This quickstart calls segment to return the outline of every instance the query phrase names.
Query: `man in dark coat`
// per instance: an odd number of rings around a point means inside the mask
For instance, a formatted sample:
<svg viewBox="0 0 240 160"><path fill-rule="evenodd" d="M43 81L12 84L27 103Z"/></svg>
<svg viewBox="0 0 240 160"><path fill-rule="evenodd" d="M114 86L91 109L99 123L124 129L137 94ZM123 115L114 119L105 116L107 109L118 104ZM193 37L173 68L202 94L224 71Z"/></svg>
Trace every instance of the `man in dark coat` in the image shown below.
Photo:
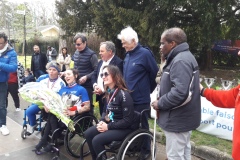
<svg viewBox="0 0 240 160"><path fill-rule="evenodd" d="M101 76L102 72L104 66L109 65L115 65L120 69L121 73L123 69L123 62L120 58L115 55L116 49L114 43L110 41L108 41L100 43L100 48L99 55L101 56L101 60L99 62L97 67L94 71L93 75L92 76L92 81L94 92L97 95L95 100L99 102L99 108L100 114L101 116L104 111L105 102L105 98L103 98L105 90L104 89L103 81Z"/></svg>
<svg viewBox="0 0 240 160"><path fill-rule="evenodd" d="M47 59L46 54L41 53L40 50L39 46L38 45L34 45L33 50L34 50L34 54L32 55L31 62L31 70L32 70L34 75L36 78L36 79L41 76L41 75L46 74L46 69Z"/></svg>

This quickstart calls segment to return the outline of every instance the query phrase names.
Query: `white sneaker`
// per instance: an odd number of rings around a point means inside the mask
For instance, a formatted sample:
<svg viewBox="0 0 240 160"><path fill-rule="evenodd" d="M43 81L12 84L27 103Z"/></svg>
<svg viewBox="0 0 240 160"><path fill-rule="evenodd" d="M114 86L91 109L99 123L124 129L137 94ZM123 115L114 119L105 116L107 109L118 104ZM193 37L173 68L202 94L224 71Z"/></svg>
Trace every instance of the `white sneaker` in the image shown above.
<svg viewBox="0 0 240 160"><path fill-rule="evenodd" d="M8 129L5 125L2 125L1 129L0 127L0 133L1 131L2 135L6 136L7 135L10 133Z"/></svg>
<svg viewBox="0 0 240 160"><path fill-rule="evenodd" d="M21 111L21 109L20 108L16 108L16 111Z"/></svg>

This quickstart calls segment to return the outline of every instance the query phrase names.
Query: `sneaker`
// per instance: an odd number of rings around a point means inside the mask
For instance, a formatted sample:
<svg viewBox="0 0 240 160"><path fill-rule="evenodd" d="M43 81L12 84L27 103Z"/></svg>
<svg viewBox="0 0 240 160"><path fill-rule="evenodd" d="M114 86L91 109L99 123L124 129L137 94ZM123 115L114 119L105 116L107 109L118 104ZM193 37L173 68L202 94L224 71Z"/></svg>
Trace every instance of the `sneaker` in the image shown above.
<svg viewBox="0 0 240 160"><path fill-rule="evenodd" d="M8 129L5 125L2 125L1 129L0 127L0 133L1 131L2 135L6 136L7 135L10 133Z"/></svg>
<svg viewBox="0 0 240 160"><path fill-rule="evenodd" d="M22 110L20 108L16 108L15 112L16 110L17 112Z"/></svg>

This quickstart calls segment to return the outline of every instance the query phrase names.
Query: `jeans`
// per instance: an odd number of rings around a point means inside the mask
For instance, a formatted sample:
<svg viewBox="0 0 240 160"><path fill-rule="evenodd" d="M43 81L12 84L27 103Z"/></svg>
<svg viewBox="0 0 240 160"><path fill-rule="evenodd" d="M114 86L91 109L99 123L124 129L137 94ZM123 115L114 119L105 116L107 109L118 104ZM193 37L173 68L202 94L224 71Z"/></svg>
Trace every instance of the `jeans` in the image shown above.
<svg viewBox="0 0 240 160"><path fill-rule="evenodd" d="M2 125L6 125L6 117L7 113L6 106L6 102L7 92L8 86L7 82L0 82L0 127L2 127Z"/></svg>
<svg viewBox="0 0 240 160"><path fill-rule="evenodd" d="M34 75L36 78L37 80L41 75L46 74L41 70L37 70L33 71Z"/></svg>
<svg viewBox="0 0 240 160"><path fill-rule="evenodd" d="M33 104L30 106L29 107L26 111L26 115L28 116L28 120L30 124L30 126L34 126L36 123L36 115L41 109L37 106L39 105Z"/></svg>

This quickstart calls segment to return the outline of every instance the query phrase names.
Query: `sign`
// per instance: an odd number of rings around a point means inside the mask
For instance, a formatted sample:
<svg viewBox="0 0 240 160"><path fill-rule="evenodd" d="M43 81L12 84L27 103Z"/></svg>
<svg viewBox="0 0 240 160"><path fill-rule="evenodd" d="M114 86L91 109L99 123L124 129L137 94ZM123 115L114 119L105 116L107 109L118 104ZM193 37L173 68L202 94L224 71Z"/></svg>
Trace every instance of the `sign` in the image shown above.
<svg viewBox="0 0 240 160"><path fill-rule="evenodd" d="M233 130L234 113L234 109L222 108L217 107L215 106L209 101L204 97L201 97L201 123L197 130L204 133L216 136L223 139L232 140ZM152 102L156 100L157 99L157 95L159 91L159 90L157 87L150 96L151 96L151 100ZM151 108L151 117L154 118L155 118L156 114L155 110Z"/></svg>
<svg viewBox="0 0 240 160"><path fill-rule="evenodd" d="M232 140L233 131L234 111L236 109L220 108L215 106L209 101L204 97L201 97L201 124L197 129L198 131L206 133L212 135L216 136L223 139Z"/></svg>
<svg viewBox="0 0 240 160"><path fill-rule="evenodd" d="M19 14L25 15L25 10L21 11L23 10L16 10L16 13Z"/></svg>

